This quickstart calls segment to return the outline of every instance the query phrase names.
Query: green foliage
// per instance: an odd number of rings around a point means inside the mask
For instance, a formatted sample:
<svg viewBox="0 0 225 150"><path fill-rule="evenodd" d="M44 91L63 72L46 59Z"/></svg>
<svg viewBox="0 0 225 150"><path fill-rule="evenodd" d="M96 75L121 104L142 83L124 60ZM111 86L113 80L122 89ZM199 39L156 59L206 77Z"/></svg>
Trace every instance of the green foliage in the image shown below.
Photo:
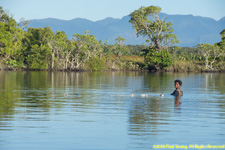
<svg viewBox="0 0 225 150"><path fill-rule="evenodd" d="M124 43L126 39L122 38L123 37L118 36L115 40L116 43L111 47L111 51L110 54L114 56L114 59L112 61L112 69L116 69L115 64L116 63L120 61L121 60L121 56L127 54L128 50L126 46L125 47Z"/></svg>
<svg viewBox="0 0 225 150"><path fill-rule="evenodd" d="M3 62L7 67L12 68L20 68L23 66L19 60L21 60L21 56L20 54L23 48L23 46L22 39L25 33L24 31L17 27L16 21L11 17L9 17L3 10L1 6L0 9L0 57L2 57Z"/></svg>
<svg viewBox="0 0 225 150"><path fill-rule="evenodd" d="M51 64L50 66L51 70L58 69L58 67L62 66L63 60L64 59L66 58L64 57L66 52L66 50L68 47L68 42L67 37L65 33L66 32L61 31L57 31L55 35L54 33L51 37L50 35L51 40L49 40L47 44L51 50ZM54 62L57 61L57 63Z"/></svg>
<svg viewBox="0 0 225 150"><path fill-rule="evenodd" d="M150 43L149 49L145 49L145 60L146 64L150 64L154 65L157 70L163 69L171 65L171 59L169 54L167 50L165 50L165 47L168 47L179 42L176 36L173 32L172 24L171 22L167 22L162 19L159 18L159 14L162 8L154 6L150 6L148 7L141 7L140 9L136 10L130 14L131 19L129 21L133 26L136 30L137 37L138 36L142 35L141 36L145 37L146 35L149 39L145 41Z"/></svg>
<svg viewBox="0 0 225 150"><path fill-rule="evenodd" d="M18 66L17 65L17 61L16 60L8 59L9 60L5 61L5 64L10 68L17 68Z"/></svg>
<svg viewBox="0 0 225 150"><path fill-rule="evenodd" d="M191 48L192 47L170 47L169 50L170 54L173 56L173 60L192 61L202 61L203 59L203 57L199 50L195 47Z"/></svg>
<svg viewBox="0 0 225 150"><path fill-rule="evenodd" d="M27 47L31 47L31 46L36 44L40 46L43 45L47 45L49 41L51 41L53 38L54 34L50 27L40 28L30 28L32 27L28 28L28 30L24 40L24 44L25 43Z"/></svg>
<svg viewBox="0 0 225 150"><path fill-rule="evenodd" d="M24 49L23 54L25 57L24 62L27 66L28 68L33 69L46 69L50 68L49 62L51 57L52 52L49 46L50 46L49 42L53 41L55 35L52 31L50 27L47 27L43 28L28 28L28 30L23 39L23 43L25 47L25 51Z"/></svg>
<svg viewBox="0 0 225 150"><path fill-rule="evenodd" d="M192 71L193 69L202 70L202 66L205 65L205 69L215 70L216 69L224 69L225 53L225 29L220 32L221 37L221 41L215 45L201 44L196 47L173 47L169 46L178 42L176 36L173 32L172 24L171 23L159 18L159 14L161 11L161 7L151 6L147 7L142 7L130 14L131 19L129 21L136 30L137 36L147 36L149 44L148 48L144 45L124 45L126 39L119 36L115 39L115 44L111 45L98 41L94 35L91 35L89 31L86 31L82 34L74 34L72 40L69 40L64 31L57 31L55 34L50 27L38 28L26 28L28 21L22 20L18 25L13 17L8 16L4 11L2 7L0 7L0 63L4 65L5 68L12 69L34 69L67 70L77 70L82 69L99 70L103 70L106 68L129 70L145 69L146 64L147 65L155 66L156 70L165 69L176 70L180 68L181 71Z"/></svg>
<svg viewBox="0 0 225 150"><path fill-rule="evenodd" d="M127 53L129 56L132 55L142 56L143 54L142 50L147 48L147 46L143 45L127 45L128 51Z"/></svg>
<svg viewBox="0 0 225 150"><path fill-rule="evenodd" d="M225 41L225 29L220 32L220 33L222 41Z"/></svg>
<svg viewBox="0 0 225 150"><path fill-rule="evenodd" d="M162 8L154 6L144 7L142 6L140 9L136 10L130 14L131 19L128 21L132 24L136 31L137 36L141 36L145 37L146 35L149 39L145 42L150 42L150 45L155 47L155 48L158 52L162 50L164 46L170 46L170 45L178 43L178 41L176 35L174 34L173 33L172 23L170 22L166 23L164 20L159 18L159 14Z"/></svg>
<svg viewBox="0 0 225 150"><path fill-rule="evenodd" d="M225 29L220 32L221 38L221 42L218 43L218 45L224 53L225 51Z"/></svg>
<svg viewBox="0 0 225 150"><path fill-rule="evenodd" d="M145 52L145 63L149 65L154 65L158 71L159 70L164 69L168 67L172 64L171 57L168 51L164 49L159 52L154 48L149 48L144 50Z"/></svg>
<svg viewBox="0 0 225 150"><path fill-rule="evenodd" d="M214 44L216 45L204 44L198 44L197 47L200 52L201 52L205 59L205 69L208 70L212 70L216 69L214 67L214 63L217 62L217 59L222 56L224 56L224 54L221 49L220 49L218 45Z"/></svg>
<svg viewBox="0 0 225 150"><path fill-rule="evenodd" d="M94 57L90 57L90 58L87 64L88 64L88 65L90 69L90 70L97 71L104 70L105 66L105 59L104 58Z"/></svg>
<svg viewBox="0 0 225 150"><path fill-rule="evenodd" d="M51 51L49 47L45 45L38 46L37 44L33 45L32 44L32 49L31 47L30 52L27 59L29 68L32 69L48 69L48 58L50 57L51 53Z"/></svg>
<svg viewBox="0 0 225 150"><path fill-rule="evenodd" d="M194 64L193 62L186 60L175 60L171 66L169 67L168 68L169 71L178 72L189 72L196 71L194 70L200 71L202 70L201 66L197 65L199 64Z"/></svg>
<svg viewBox="0 0 225 150"><path fill-rule="evenodd" d="M124 43L126 39L123 38L119 36L115 39L116 45L115 43L114 47L112 51L112 54L117 56L120 57L125 54L126 54L128 50Z"/></svg>
<svg viewBox="0 0 225 150"><path fill-rule="evenodd" d="M97 41L95 36L90 34L89 35L89 31L85 31L84 34L74 34L73 36L73 40L69 42L69 46L66 53L66 61L70 63L70 69L79 69L91 58L89 57L94 57L99 56L100 52L101 54L103 50L99 42Z"/></svg>

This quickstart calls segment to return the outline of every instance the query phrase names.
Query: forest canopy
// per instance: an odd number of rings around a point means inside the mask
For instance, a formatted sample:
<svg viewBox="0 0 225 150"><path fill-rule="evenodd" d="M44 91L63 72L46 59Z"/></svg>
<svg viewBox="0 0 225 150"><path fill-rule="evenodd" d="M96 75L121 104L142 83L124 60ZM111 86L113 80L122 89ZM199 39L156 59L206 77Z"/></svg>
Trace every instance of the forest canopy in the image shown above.
<svg viewBox="0 0 225 150"><path fill-rule="evenodd" d="M167 71L225 71L225 37L225 29L220 32L221 38L221 42L212 45L205 43L199 44L194 47L178 47L173 45L179 42L179 41L174 33L171 23L159 18L159 13L162 9L153 5L148 7L142 7L130 14L130 22L133 26L137 36L146 36L148 44L138 45L125 45L125 38L119 36L115 38L115 43L110 45L97 40L96 36L91 34L88 30L82 34L74 33L72 39L68 39L66 34L62 31L53 32L51 27L37 28L27 27L28 21L22 20L18 24L13 17L5 13L2 7L0 7L0 64L2 69L23 70L62 70L67 71L94 70L92 71L103 70L144 70Z"/></svg>

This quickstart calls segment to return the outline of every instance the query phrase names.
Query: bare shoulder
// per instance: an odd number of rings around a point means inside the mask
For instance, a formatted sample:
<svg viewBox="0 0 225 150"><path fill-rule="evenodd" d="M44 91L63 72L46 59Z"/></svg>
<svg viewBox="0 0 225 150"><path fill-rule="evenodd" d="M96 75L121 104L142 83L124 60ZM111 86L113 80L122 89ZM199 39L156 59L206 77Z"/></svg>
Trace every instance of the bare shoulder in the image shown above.
<svg viewBox="0 0 225 150"><path fill-rule="evenodd" d="M183 93L181 89L176 89L176 91L175 89L171 95L178 96L183 96Z"/></svg>
<svg viewBox="0 0 225 150"><path fill-rule="evenodd" d="M183 91L181 89L177 89L177 90L179 94L179 96L183 96Z"/></svg>

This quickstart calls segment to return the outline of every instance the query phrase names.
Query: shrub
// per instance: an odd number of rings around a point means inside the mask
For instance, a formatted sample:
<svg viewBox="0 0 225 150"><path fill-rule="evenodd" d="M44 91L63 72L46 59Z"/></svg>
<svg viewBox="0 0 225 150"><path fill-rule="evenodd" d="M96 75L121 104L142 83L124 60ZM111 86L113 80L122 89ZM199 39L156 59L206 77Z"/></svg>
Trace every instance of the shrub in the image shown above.
<svg viewBox="0 0 225 150"><path fill-rule="evenodd" d="M88 62L89 69L95 71L104 70L105 66L105 59L104 58L94 57L90 57L89 61Z"/></svg>

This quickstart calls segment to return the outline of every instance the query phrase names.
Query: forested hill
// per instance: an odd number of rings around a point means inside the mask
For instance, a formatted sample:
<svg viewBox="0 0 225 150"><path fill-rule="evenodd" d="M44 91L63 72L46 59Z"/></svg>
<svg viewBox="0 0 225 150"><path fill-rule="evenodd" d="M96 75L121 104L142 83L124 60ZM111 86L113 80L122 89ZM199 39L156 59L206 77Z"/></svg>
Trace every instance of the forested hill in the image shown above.
<svg viewBox="0 0 225 150"><path fill-rule="evenodd" d="M94 22L86 19L78 18L71 20L62 20L50 18L45 19L33 20L30 21L29 27L33 27L37 28L41 27L50 26L53 31L64 31L67 35L70 40L74 33L78 33L82 34L86 30L90 30L91 34L96 36L98 40L106 41L110 44L115 43L115 39L119 36L125 38L126 40L125 44L133 44L131 45L143 44L145 40L141 37L137 38L136 35L135 30L129 22L129 16L126 16L121 19L108 18L98 21ZM178 38L182 43L177 46L187 46L191 47L197 44L202 43L206 43L213 44L221 41L220 33L225 27L225 17L217 21L213 19L209 18L190 15L169 15L162 13L160 17L166 18L166 21L169 21L173 23L173 27L174 31Z"/></svg>

